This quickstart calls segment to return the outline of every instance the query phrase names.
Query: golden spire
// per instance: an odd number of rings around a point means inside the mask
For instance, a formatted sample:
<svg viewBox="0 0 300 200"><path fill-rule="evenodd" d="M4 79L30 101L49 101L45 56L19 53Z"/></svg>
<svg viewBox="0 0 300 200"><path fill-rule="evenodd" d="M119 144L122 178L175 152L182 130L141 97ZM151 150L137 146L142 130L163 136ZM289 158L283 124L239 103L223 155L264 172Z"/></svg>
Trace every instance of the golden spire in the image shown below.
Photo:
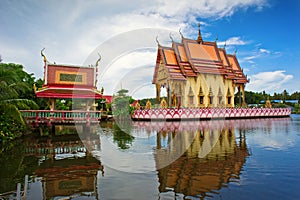
<svg viewBox="0 0 300 200"><path fill-rule="evenodd" d="M200 21L198 24L198 36L197 41L198 43L202 43L203 41L201 34L200 27Z"/></svg>

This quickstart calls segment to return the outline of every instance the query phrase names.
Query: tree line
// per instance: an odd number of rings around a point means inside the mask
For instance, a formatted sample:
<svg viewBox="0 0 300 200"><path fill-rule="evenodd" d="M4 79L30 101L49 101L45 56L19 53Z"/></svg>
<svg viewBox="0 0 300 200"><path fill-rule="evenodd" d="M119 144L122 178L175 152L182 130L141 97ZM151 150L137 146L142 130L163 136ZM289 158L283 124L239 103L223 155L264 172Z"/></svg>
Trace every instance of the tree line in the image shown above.
<svg viewBox="0 0 300 200"><path fill-rule="evenodd" d="M245 91L245 101L249 104L258 104L262 101L266 101L268 99L272 101L273 100L280 100L283 102L281 103L286 103L286 100L297 100L299 104L300 102L300 92L298 92L298 91L291 94L288 93L287 90L284 90L280 93L278 93L274 92L273 94L269 94L264 91L260 92Z"/></svg>

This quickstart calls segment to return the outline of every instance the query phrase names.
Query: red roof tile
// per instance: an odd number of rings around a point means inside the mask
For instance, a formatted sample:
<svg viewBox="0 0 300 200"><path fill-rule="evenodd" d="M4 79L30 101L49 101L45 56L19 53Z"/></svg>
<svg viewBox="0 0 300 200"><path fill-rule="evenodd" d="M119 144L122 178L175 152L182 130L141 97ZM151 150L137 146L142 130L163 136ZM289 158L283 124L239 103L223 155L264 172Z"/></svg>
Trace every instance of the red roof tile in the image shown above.
<svg viewBox="0 0 300 200"><path fill-rule="evenodd" d="M172 47L165 47L159 46L158 51L157 58L157 62L153 79L153 83L155 83L157 78L158 68L161 62L163 63L171 79L186 80L187 77L193 77L200 73L213 74L217 74L224 75L224 78L231 79L237 83L248 83L247 78L242 71L238 62L235 55L230 55L226 53L225 49L218 48L216 42L212 42L202 41L200 43L196 40L182 38L182 43L172 42Z"/></svg>

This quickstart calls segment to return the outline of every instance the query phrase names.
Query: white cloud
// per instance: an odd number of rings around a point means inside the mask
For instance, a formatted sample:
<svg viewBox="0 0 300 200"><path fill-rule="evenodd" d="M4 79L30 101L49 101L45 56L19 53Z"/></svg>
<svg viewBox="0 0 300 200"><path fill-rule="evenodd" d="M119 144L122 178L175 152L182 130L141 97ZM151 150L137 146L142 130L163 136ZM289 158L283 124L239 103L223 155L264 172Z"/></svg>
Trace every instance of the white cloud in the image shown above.
<svg viewBox="0 0 300 200"><path fill-rule="evenodd" d="M0 22L2 18L8 21L0 32L0 44L6 44L1 52L4 62L8 60L12 62L16 61L24 64L30 72L34 72L37 77L41 77L43 73L42 60L38 52L44 47L46 48L45 53L50 62L81 65L96 47L110 38L118 34L137 29L150 27L154 28L169 29L177 32L180 26L184 35L188 37L195 34L197 31L194 26L199 17L203 19L212 18L220 18L233 15L236 10L252 7L260 9L266 5L266 0L205 0L201 1L189 0L184 1L158 0L149 1L143 0L134 0L129 3L121 0L105 0L101 1L92 1L88 2L84 1L49 1L45 2L35 1L23 3L15 2L4 2L7 4L0 8ZM233 37L228 39L227 45L244 45L245 41L241 40L240 37ZM201 24L205 27L207 25L203 20ZM173 37L178 38L178 34ZM13 37L14 43L11 42ZM208 35L210 33L202 33Z"/></svg>
<svg viewBox="0 0 300 200"><path fill-rule="evenodd" d="M243 40L242 41L240 37L232 37L228 39L225 41L218 42L216 43L220 46L224 46L226 42L226 46L230 46L241 45L245 45L249 43Z"/></svg>
<svg viewBox="0 0 300 200"><path fill-rule="evenodd" d="M268 56L278 56L278 55L280 56L281 55L277 53L279 52L272 53L270 50L262 48L259 48L259 49L246 53L249 55L240 59L241 62L248 62L252 64L255 63L254 60L260 58ZM244 53L245 55L245 52Z"/></svg>
<svg viewBox="0 0 300 200"><path fill-rule="evenodd" d="M158 0L156 5L152 9L151 11L160 13L165 16L172 17L176 17L184 19L191 19L196 13L199 17L206 18L221 18L227 16L231 16L237 9L241 9L246 8L253 6L259 8L263 7L267 4L265 0L211 0L205 0L199 1L191 0L179 1L175 3L171 0Z"/></svg>
<svg viewBox="0 0 300 200"><path fill-rule="evenodd" d="M276 138L273 138L269 135L254 135L253 137L254 143L258 144L261 147L270 150L284 150L294 146L295 145L295 141L290 139L287 139L285 135L280 137L280 136Z"/></svg>
<svg viewBox="0 0 300 200"><path fill-rule="evenodd" d="M140 99L150 97L155 97L155 88L152 84L152 80L153 76L155 63L156 59L156 51L146 50L148 51L137 51L126 54L119 58L114 62L110 65L104 73L100 73L100 79L99 88L104 85L106 91L112 91L112 93L115 93L122 88L125 88L129 90L129 94L135 98Z"/></svg>
<svg viewBox="0 0 300 200"><path fill-rule="evenodd" d="M293 78L293 75L285 74L285 70L277 70L279 71L267 72L260 72L260 73L249 76L250 80L250 84L247 84L247 90L258 92L265 91L268 93L272 93L275 91L283 91L284 89L284 84L286 83Z"/></svg>
<svg viewBox="0 0 300 200"><path fill-rule="evenodd" d="M270 54L270 51L266 49L261 48L260 47L259 52L262 53Z"/></svg>

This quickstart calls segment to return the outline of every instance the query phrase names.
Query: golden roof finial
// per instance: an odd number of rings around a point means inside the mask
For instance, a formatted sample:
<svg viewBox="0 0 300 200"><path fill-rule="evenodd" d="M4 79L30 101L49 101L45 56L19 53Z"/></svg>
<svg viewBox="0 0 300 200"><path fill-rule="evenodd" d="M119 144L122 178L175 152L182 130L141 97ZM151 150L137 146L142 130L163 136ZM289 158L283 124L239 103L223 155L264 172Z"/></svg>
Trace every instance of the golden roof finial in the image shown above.
<svg viewBox="0 0 300 200"><path fill-rule="evenodd" d="M218 36L217 34L215 41L216 43L218 40Z"/></svg>
<svg viewBox="0 0 300 200"><path fill-rule="evenodd" d="M181 36L183 40L184 37L181 31L181 28L179 28L179 33Z"/></svg>
<svg viewBox="0 0 300 200"><path fill-rule="evenodd" d="M37 89L35 82L33 85L34 92L36 93Z"/></svg>
<svg viewBox="0 0 300 200"><path fill-rule="evenodd" d="M203 41L201 34L200 27L200 21L198 24L198 36L197 41L198 43L202 43Z"/></svg>
<svg viewBox="0 0 300 200"><path fill-rule="evenodd" d="M41 51L41 55L44 59L44 63L48 62L47 61L47 58L46 57L43 53L43 52L45 49L44 47Z"/></svg>
<svg viewBox="0 0 300 200"><path fill-rule="evenodd" d="M226 41L225 41L223 49L227 48L226 47Z"/></svg>
<svg viewBox="0 0 300 200"><path fill-rule="evenodd" d="M98 65L101 59L101 56L98 51L98 55L99 57L97 61L96 60L96 65L94 66L98 67Z"/></svg>
<svg viewBox="0 0 300 200"><path fill-rule="evenodd" d="M159 47L160 45L160 44L158 40L158 34L156 37L156 41L158 45Z"/></svg>
<svg viewBox="0 0 300 200"><path fill-rule="evenodd" d="M169 36L172 42L174 42L173 38L171 34L171 33L170 31Z"/></svg>

